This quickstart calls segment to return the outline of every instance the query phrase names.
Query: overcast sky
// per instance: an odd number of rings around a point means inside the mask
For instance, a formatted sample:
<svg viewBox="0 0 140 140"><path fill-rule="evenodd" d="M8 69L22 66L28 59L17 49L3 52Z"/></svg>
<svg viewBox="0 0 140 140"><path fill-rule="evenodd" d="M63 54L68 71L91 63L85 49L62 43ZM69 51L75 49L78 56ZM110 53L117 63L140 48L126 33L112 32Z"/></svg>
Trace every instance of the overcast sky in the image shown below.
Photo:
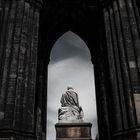
<svg viewBox="0 0 140 140"><path fill-rule="evenodd" d="M53 140L56 138L55 125L58 121L57 117L58 115L58 108L61 107L60 100L61 96L66 90L68 85L72 85L76 92L78 93L79 101L80 106L82 106L84 113L84 121L86 122L90 122L93 124L92 129L92 134L93 140L97 133L97 124L96 107L95 90L94 83L94 79L93 66L91 62L91 57L88 48L82 39L71 31L69 31L59 38L54 45L50 56L50 61L48 69L48 92L47 121L47 140Z"/></svg>

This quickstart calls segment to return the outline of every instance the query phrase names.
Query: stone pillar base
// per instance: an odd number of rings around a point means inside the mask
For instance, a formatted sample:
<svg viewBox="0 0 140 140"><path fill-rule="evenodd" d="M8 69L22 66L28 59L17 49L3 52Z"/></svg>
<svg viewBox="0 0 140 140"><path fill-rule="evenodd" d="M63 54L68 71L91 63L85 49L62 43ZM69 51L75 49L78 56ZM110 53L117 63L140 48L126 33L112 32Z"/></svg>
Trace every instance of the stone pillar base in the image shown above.
<svg viewBox="0 0 140 140"><path fill-rule="evenodd" d="M56 125L55 123L56 133L56 140L92 140L91 135L91 130L92 124L90 123L57 123Z"/></svg>

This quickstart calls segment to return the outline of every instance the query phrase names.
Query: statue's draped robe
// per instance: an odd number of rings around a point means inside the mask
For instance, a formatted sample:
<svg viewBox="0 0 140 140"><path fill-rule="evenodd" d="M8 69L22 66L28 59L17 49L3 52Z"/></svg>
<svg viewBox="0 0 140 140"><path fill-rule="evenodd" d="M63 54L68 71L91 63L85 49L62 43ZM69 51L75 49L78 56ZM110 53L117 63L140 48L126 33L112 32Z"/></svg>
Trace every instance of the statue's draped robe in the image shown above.
<svg viewBox="0 0 140 140"><path fill-rule="evenodd" d="M72 90L67 90L64 95L63 93L60 101L61 102L61 106L63 107L59 108L58 113L58 118L59 122L81 122L83 119L83 113L82 109L79 105L78 97L77 93Z"/></svg>
<svg viewBox="0 0 140 140"><path fill-rule="evenodd" d="M62 105L62 107L67 106L73 105L79 107L79 104L78 97L77 93L72 90L67 90L65 94L62 94L61 101L60 101Z"/></svg>

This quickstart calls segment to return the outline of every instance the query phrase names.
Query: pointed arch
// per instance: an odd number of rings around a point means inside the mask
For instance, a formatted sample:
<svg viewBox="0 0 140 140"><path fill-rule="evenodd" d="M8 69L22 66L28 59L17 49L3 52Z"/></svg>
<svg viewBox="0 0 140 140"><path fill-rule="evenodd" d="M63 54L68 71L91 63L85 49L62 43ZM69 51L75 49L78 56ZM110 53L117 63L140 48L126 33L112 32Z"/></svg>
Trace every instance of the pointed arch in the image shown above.
<svg viewBox="0 0 140 140"><path fill-rule="evenodd" d="M50 54L52 47L58 38L67 32L70 31L78 35L87 45L91 54L95 54L96 52L97 51L95 46L99 46L99 40L98 35L99 37L99 30L98 32L97 28L92 28L87 25L86 25L79 21L71 21L67 20L64 18L61 22L53 26L53 28L45 29L44 27L41 32L44 32L41 35L40 49L38 49L42 52L40 54L46 53L45 54L41 56L44 56L45 58L45 55L48 62L50 60L46 57L50 55ZM91 55L93 64L95 59L94 56L96 55ZM93 27L96 27L97 25L96 26L97 22L93 23ZM42 24L43 28L45 25L43 26ZM90 35L92 34L93 36Z"/></svg>
<svg viewBox="0 0 140 140"><path fill-rule="evenodd" d="M60 102L60 98L63 92L65 92L67 86L69 85L73 85L74 89L78 92L80 105L81 105L84 111L85 115L85 122L89 122L93 123L94 122L92 131L93 137L94 140L97 134L97 118L96 107L95 92L94 73L93 66L91 62L91 55L89 50L86 44L79 36L74 33L70 31L68 31L58 38L56 42L55 42L53 46L50 54L51 58L48 66L48 93L47 112L47 116L48 120L47 121L48 126L47 124L48 139L55 139L55 131L54 126L57 121L57 117L58 108L61 106L59 102Z"/></svg>
<svg viewBox="0 0 140 140"><path fill-rule="evenodd" d="M78 49L80 51L81 55L82 57L82 55L86 55L86 59L87 57L90 61L91 60L91 56L90 51L88 47L84 41L84 40L81 39L78 35L71 31L69 31L65 32L62 36L59 37L53 46L51 51L50 54L50 60L54 54L56 58L56 59L60 59L60 57L62 57L61 59L66 59L63 57L70 57L72 55L76 55ZM69 47L67 47L67 44L69 44ZM63 43L63 44L60 43L64 42ZM66 40L65 42L63 41ZM67 56L64 55L66 54Z"/></svg>
<svg viewBox="0 0 140 140"><path fill-rule="evenodd" d="M98 10L96 9L98 7L94 7L96 8L91 12L93 12L94 17L89 17L85 18L81 16L78 17L73 19L71 13L63 12L64 14L57 17L54 13L53 17L49 16L52 15L50 8L49 10L45 9L45 11L41 18L42 21L40 27L40 41L38 51L38 62L37 91L37 97L39 97L37 101L36 102L36 109L40 107L42 111L41 115L42 121L41 119L42 124L43 132L46 132L46 128L45 124L46 120L46 115L47 113L45 112L46 108L45 109L47 102L47 79L48 77L47 72L48 68L48 64L50 61L50 53L54 44L58 38L68 31L71 31L78 35L87 45L90 51L91 56L91 60L94 65L95 73L96 96L98 102L97 103L98 119L99 131L100 139L104 139L105 136L108 140L110 136L109 120L109 116L107 109L108 109L107 102L108 102L106 97L111 91L110 92L108 69L107 55L105 42L104 41L104 29L103 20L102 14L97 14ZM96 20L96 19L100 17L100 20ZM57 9L58 8L60 7L55 7L57 12ZM63 10L63 8L59 8L62 10ZM54 11L54 9L51 10Z"/></svg>

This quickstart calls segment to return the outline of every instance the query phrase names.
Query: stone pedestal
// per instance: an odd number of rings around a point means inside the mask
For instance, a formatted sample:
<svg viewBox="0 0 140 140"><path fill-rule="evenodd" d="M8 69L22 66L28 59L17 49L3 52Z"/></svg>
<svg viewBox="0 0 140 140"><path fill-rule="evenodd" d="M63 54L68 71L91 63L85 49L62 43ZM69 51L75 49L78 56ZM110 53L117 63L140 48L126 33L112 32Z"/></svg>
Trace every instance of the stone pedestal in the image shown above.
<svg viewBox="0 0 140 140"><path fill-rule="evenodd" d="M92 140L91 135L91 130L92 124L90 123L58 123L55 125L56 131L56 140Z"/></svg>

